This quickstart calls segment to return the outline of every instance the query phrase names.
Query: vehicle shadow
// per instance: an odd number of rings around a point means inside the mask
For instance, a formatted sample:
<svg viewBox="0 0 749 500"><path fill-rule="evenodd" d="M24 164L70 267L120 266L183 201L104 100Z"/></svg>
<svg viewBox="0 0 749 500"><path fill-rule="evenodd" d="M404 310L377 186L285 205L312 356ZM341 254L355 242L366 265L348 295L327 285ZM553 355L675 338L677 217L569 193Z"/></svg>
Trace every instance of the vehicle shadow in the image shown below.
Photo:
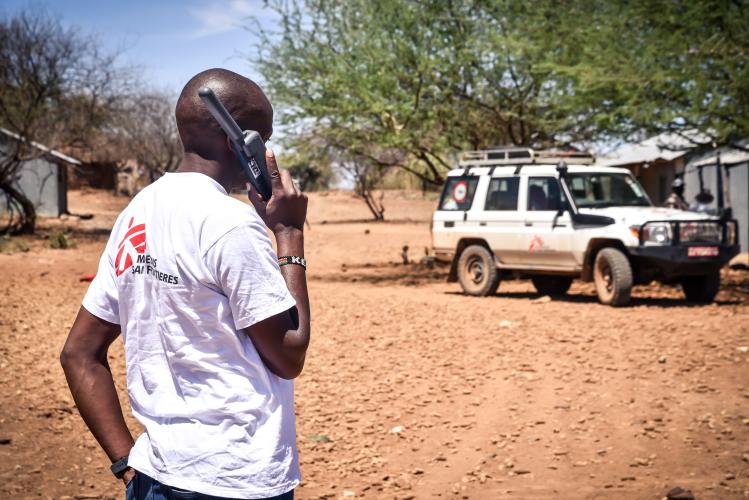
<svg viewBox="0 0 749 500"><path fill-rule="evenodd" d="M333 283L353 283L357 282L369 284L403 285L407 286L424 285L430 283L446 282L449 266L439 263L428 265L417 263L402 264L398 263L370 263L366 264L343 265L339 271L315 275L313 279L317 281Z"/></svg>
<svg viewBox="0 0 749 500"><path fill-rule="evenodd" d="M634 295L627 307L647 306L667 308L680 307L695 308L715 305L720 306L728 306L740 304L744 302L738 299L718 300L711 304L705 304L691 303L680 297L656 297L638 296ZM576 293L571 293L563 296L551 298L551 302L587 304L598 303L598 299L595 295ZM537 301L543 297L536 292L506 292L498 291L492 298L517 299L532 302ZM461 291L447 291L445 295L464 295Z"/></svg>

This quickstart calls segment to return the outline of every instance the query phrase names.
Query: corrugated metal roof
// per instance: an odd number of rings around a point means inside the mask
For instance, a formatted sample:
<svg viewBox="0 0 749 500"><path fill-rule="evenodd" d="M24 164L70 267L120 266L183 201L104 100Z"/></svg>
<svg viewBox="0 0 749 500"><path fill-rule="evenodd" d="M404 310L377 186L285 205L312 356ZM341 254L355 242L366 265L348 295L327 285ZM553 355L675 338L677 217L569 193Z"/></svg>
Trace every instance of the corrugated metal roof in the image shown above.
<svg viewBox="0 0 749 500"><path fill-rule="evenodd" d="M709 138L694 134L686 134L693 136L693 142L683 135L673 134L662 134L647 139L639 143L625 145L608 155L597 160L596 164L602 166L619 166L660 161L671 161L684 155L695 147L695 142L705 142Z"/></svg>
<svg viewBox="0 0 749 500"><path fill-rule="evenodd" d="M729 165L745 163L749 162L749 153L738 150L727 151L721 151L721 163L724 165ZM716 164L716 153L714 152L708 156L690 164L690 166L697 167Z"/></svg>
<svg viewBox="0 0 749 500"><path fill-rule="evenodd" d="M80 165L83 163L78 160L46 146L35 141L31 141L31 145L47 154L66 162L75 165ZM4 128L0 127L0 132L16 140L23 140L20 135Z"/></svg>

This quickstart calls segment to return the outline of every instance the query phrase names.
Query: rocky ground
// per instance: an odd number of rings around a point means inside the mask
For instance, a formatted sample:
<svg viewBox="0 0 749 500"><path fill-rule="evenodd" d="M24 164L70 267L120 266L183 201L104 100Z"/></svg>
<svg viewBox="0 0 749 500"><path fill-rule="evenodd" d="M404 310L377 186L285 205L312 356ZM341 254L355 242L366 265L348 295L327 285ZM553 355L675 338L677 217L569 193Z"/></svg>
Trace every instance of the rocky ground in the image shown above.
<svg viewBox="0 0 749 500"><path fill-rule="evenodd" d="M655 285L635 288L632 307L615 309L599 305L590 284L575 284L567 298L552 301L535 294L529 281L502 282L497 296L479 299L461 295L457 285L445 283L446 270L399 264L403 245L409 245L409 258L417 261L429 244L428 220L435 202L403 193L386 196L388 223L367 223L364 205L343 192L312 195L307 239L314 336L304 372L297 382L298 441L304 479L296 498L586 498L659 499L676 486L691 490L697 499L749 498L749 272L727 271L717 303L707 306L688 306L677 289ZM79 279L94 272L110 224L125 202L101 192L71 192L70 202L73 213L94 213L94 219L47 222L45 226L74 225L77 249L48 249L49 240L30 238L0 259L0 498L122 498L125 490L108 472L108 461L84 426L68 392L57 356L88 284ZM109 357L121 394L125 394L122 344L116 343ZM140 432L137 422L127 417L134 434Z"/></svg>

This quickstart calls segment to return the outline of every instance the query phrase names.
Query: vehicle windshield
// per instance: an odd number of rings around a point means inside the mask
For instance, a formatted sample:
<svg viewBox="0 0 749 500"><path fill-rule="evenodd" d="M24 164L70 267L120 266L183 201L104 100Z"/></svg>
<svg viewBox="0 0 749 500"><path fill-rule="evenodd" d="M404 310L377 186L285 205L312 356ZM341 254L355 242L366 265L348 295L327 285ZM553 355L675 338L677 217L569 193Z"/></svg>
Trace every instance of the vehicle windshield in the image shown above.
<svg viewBox="0 0 749 500"><path fill-rule="evenodd" d="M627 174L597 173L586 173L580 174L576 173L568 175L567 179L569 188L578 208L602 208L616 206L652 206L643 189L636 180Z"/></svg>

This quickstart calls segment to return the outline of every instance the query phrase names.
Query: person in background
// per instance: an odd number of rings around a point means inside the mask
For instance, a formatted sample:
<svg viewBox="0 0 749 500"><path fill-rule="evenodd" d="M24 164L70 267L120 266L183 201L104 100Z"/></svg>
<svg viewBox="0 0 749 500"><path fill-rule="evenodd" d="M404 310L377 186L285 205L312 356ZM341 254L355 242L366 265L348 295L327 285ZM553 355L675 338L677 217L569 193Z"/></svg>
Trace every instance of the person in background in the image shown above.
<svg viewBox="0 0 749 500"><path fill-rule="evenodd" d="M665 207L681 210L689 210L689 206L683 197L684 193L684 181L680 178L676 178L672 184L672 190L664 204Z"/></svg>

